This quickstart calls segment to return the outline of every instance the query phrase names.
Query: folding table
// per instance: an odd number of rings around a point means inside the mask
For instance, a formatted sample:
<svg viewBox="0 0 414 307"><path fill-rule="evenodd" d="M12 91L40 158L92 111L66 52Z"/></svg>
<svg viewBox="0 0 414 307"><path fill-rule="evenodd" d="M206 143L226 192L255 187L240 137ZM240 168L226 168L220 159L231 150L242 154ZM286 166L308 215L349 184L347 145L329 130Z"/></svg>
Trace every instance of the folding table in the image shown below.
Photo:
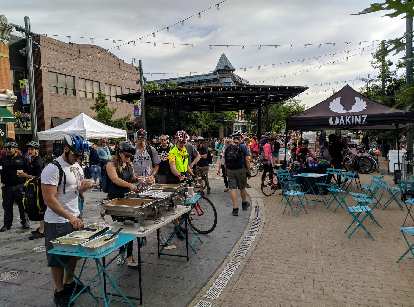
<svg viewBox="0 0 414 307"><path fill-rule="evenodd" d="M138 264L139 286L139 290L140 294L139 299L141 306L143 301L142 282L142 263L141 250L142 244L140 239L144 238L151 234L155 232L157 233L157 246L158 258L162 255L168 256L179 257L184 257L188 262L189 258L189 252L188 227L187 218L184 218L185 230L185 237L186 253L185 255L177 254L169 254L161 252L160 231L162 227L167 225L187 214L191 211L191 207L181 205L177 205L176 209L169 214L161 217L160 219L153 221L146 221L143 227L135 224L131 225L125 225L120 222L114 222L110 225L116 229L122 227L123 229L121 233L132 235L137 238L138 244Z"/></svg>
<svg viewBox="0 0 414 307"><path fill-rule="evenodd" d="M305 192L305 193L317 195L320 192L318 188L315 184L317 180L328 176L328 174L310 173L301 173L294 175L294 177L301 178L303 179L305 187L309 188Z"/></svg>
<svg viewBox="0 0 414 307"><path fill-rule="evenodd" d="M90 285L85 284L81 279L87 259L94 260L97 272L95 276L90 281L91 284L98 280L100 291L102 296L103 304L106 307L110 306L112 296L116 296L121 297L124 302L131 307L134 306L129 299L138 299L136 298L125 295L118 285L116 278L112 277L107 270L109 265L111 264L116 257L113 258L107 263L105 258L115 251L118 251L120 247L134 240L135 236L128 234L120 233L115 244L99 252L87 252L83 249L70 250L63 247L55 247L48 251L49 254L77 257L83 259L83 261L79 275L73 277L75 281L81 288L81 291L75 295L73 293L70 299L70 305L76 301L83 292L87 293L99 304L99 298L90 292ZM112 288L116 293L108 293L107 288L107 280L109 281Z"/></svg>

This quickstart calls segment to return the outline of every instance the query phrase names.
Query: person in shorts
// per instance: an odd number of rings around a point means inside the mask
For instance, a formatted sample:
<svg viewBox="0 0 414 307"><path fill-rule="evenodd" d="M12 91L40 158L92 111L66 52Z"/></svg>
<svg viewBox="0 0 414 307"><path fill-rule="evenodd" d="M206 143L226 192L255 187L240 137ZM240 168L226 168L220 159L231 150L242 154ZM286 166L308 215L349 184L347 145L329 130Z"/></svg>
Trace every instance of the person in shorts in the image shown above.
<svg viewBox="0 0 414 307"><path fill-rule="evenodd" d="M89 150L88 144L81 136L75 135L66 135L64 138L64 152L56 160L45 167L41 174L41 187L44 200L47 207L44 217L45 246L47 251L53 247L51 241L72 232L75 229L79 229L83 227L83 222L79 217L80 213L79 206L79 197L83 198L83 193L93 186L93 182L85 180L83 170L79 163L85 151ZM68 306L69 299L71 295L76 289L76 284L73 280L73 275L76 265L76 257L58 256L47 253L47 261L48 265L51 269L54 289L54 303L58 306Z"/></svg>
<svg viewBox="0 0 414 307"><path fill-rule="evenodd" d="M247 200L247 193L246 189L247 185L247 170L250 169L250 154L248 149L246 145L240 143L241 139L241 134L233 134L233 143L226 147L224 154L224 160L227 173L228 180L228 184L233 207L232 214L234 216L238 216L239 208L237 200L237 189L240 190L240 194L242 201L242 209L247 210L250 204Z"/></svg>

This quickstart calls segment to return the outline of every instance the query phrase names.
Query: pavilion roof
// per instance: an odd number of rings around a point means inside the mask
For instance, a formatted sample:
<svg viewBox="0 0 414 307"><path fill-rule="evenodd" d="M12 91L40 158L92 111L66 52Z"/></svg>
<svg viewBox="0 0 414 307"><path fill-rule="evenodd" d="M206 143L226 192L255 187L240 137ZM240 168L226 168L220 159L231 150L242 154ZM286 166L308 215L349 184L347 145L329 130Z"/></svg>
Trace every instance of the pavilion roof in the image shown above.
<svg viewBox="0 0 414 307"><path fill-rule="evenodd" d="M255 110L260 106L280 103L296 96L305 91L308 87L296 86L277 86L255 85L244 85L240 86L204 86L180 87L173 89L162 89L145 93L145 102L147 106L163 106L170 109L174 108L179 110L188 112L195 111L204 111L215 112L245 110ZM141 91L135 93L125 94L117 96L121 99L131 102L141 98Z"/></svg>

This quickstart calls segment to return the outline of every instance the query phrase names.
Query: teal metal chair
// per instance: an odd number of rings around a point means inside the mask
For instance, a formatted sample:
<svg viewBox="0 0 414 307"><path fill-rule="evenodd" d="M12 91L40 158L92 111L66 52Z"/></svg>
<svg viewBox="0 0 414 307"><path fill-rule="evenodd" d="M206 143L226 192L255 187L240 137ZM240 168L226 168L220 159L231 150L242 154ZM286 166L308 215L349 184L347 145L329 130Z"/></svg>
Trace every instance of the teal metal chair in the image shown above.
<svg viewBox="0 0 414 307"><path fill-rule="evenodd" d="M340 207L346 210L348 206L346 202L346 198L347 192L344 190L336 186L332 186L327 188L327 192L328 190L332 198L327 202L326 208L329 209L329 207L333 204L331 203L336 203L336 208L335 206L334 212Z"/></svg>
<svg viewBox="0 0 414 307"><path fill-rule="evenodd" d="M361 184L362 190L364 192L373 199L374 199L373 209L374 209L381 206L381 200L382 196L386 190L386 185L383 180L383 176L372 176L372 178L371 183L367 184Z"/></svg>
<svg viewBox="0 0 414 307"><path fill-rule="evenodd" d="M401 255L397 261L398 264L409 252L414 258L414 243L412 243L408 240L408 236L414 236L414 227L402 227L401 226L400 231L407 246L408 247L406 251Z"/></svg>
<svg viewBox="0 0 414 307"><path fill-rule="evenodd" d="M290 181L284 181L282 184L282 198L285 204L284 203L283 215L288 207L293 215L299 215L299 212L303 210L306 214L307 212L305 206L306 202L305 193L301 189L301 185L292 180Z"/></svg>
<svg viewBox="0 0 414 307"><path fill-rule="evenodd" d="M383 228L378 222L373 215L373 211L370 207L374 201L373 199L366 195L357 195L361 193L354 193L350 194L357 203L355 206L351 206L347 208L347 212L349 213L352 218L352 222L346 229L344 233L348 233L348 238L351 239L352 235L359 229L363 229L370 239L374 240L374 238L368 230L364 224L365 220L368 218L380 227Z"/></svg>

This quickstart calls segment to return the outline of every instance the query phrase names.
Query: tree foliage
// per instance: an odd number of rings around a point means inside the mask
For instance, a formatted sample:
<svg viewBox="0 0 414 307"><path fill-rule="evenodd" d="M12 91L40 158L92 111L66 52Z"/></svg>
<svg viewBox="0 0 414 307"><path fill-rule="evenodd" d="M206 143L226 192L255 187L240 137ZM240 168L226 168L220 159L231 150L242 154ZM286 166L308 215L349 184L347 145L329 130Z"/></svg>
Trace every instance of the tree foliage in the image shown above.
<svg viewBox="0 0 414 307"><path fill-rule="evenodd" d="M114 119L112 118L115 113L117 109L115 108L111 108L108 104L106 97L102 92L98 92L95 100L95 104L90 108L96 112L95 119L98 121L110 126L127 130L132 128L132 123L129 115L121 118Z"/></svg>
<svg viewBox="0 0 414 307"><path fill-rule="evenodd" d="M379 12L387 12L385 16L393 17L397 17L403 15L403 17L407 15L414 16L414 9L412 1L400 0L386 0L382 2L377 2L372 4L367 8L357 14L365 14Z"/></svg>

